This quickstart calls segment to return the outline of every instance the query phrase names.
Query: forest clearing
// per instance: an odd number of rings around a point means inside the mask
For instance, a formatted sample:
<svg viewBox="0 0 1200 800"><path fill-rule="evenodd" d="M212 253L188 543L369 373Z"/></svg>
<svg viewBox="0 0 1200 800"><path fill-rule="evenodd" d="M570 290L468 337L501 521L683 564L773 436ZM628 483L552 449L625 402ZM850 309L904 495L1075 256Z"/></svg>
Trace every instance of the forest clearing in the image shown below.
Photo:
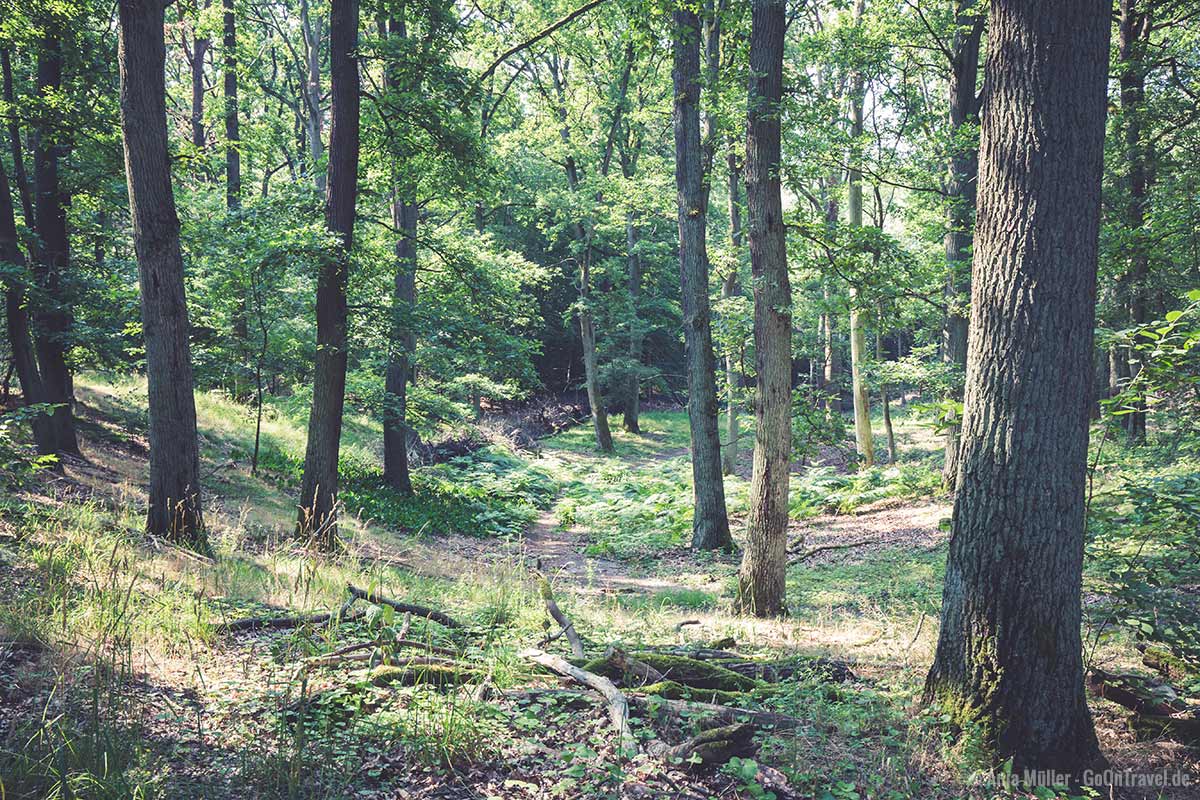
<svg viewBox="0 0 1200 800"><path fill-rule="evenodd" d="M456 798L766 800L1194 800L1200 786L1200 2L1115 0L0 0L0 745L0 800Z"/></svg>

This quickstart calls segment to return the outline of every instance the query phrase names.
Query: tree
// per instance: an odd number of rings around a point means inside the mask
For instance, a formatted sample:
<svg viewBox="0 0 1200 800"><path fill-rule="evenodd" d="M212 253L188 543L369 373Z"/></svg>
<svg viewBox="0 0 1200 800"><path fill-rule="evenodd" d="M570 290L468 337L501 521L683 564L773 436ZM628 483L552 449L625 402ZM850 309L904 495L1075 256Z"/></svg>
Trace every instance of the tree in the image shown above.
<svg viewBox="0 0 1200 800"><path fill-rule="evenodd" d="M226 141L226 206L231 210L239 208L241 204L241 148L239 124L238 88L237 32L234 0L223 0L223 38L222 42L224 59L223 74L225 137Z"/></svg>
<svg viewBox="0 0 1200 800"><path fill-rule="evenodd" d="M134 243L138 265L148 384L150 461L147 533L172 540L206 546L202 513L198 446L187 311L178 221L172 188L166 125L164 11L163 0L121 0L119 5L120 37L121 121Z"/></svg>
<svg viewBox="0 0 1200 800"><path fill-rule="evenodd" d="M73 378L67 359L72 323L71 303L68 292L70 248L65 197L60 181L59 154L66 134L51 122L53 111L44 107L38 129L34 157L35 215L40 247L33 265L40 296L33 315L35 347L41 372L45 400L54 405L51 418L56 453L79 454L73 414ZM62 90L63 68L62 44L58 30L61 20L50 18L45 21L46 31L39 45L37 60L37 85L40 99L52 103Z"/></svg>
<svg viewBox="0 0 1200 800"><path fill-rule="evenodd" d="M752 11L745 176L752 275L754 283L754 333L757 375L755 447L750 491L746 546L738 578L738 608L761 617L785 614L786 535L791 437L791 291L789 282L780 179L782 72L786 8L783 0L754 0Z"/></svg>
<svg viewBox="0 0 1200 800"><path fill-rule="evenodd" d="M862 466L869 468L874 465L873 433L871 427L869 401L865 372L867 352L863 311L859 307L859 288L852 284L850 288L850 340L853 407L857 451L862 460ZM861 230L863 223L863 206L861 165L862 157L861 138L863 134L864 76L861 70L855 69L851 75L850 102L851 157L847 180L849 226ZM864 0L857 0L854 6L855 29L861 28L865 4Z"/></svg>
<svg viewBox="0 0 1200 800"><path fill-rule="evenodd" d="M313 393L300 498L299 529L326 549L334 549L337 541L336 503L340 441L345 395L348 335L347 283L356 207L359 151L359 117L360 95L357 59L359 9L357 0L332 0L330 18L330 77L332 114L325 209L326 226L339 238L339 248L321 261L318 269L316 301L317 347Z"/></svg>
<svg viewBox="0 0 1200 800"><path fill-rule="evenodd" d="M978 724L997 764L1011 758L1013 770L1046 769L1076 775L1102 761L1084 694L1080 628L1085 486L1110 17L1108 4L1099 0L1072 0L1050 6L1030 0L992 0L980 153L980 180L965 399L956 499L942 606L942 625L935 659L924 694L961 722Z"/></svg>
<svg viewBox="0 0 1200 800"><path fill-rule="evenodd" d="M691 437L694 505L692 546L698 550L729 549L733 544L728 525L723 484L709 296L709 266L706 245L707 194L703 172L700 129L700 24L696 12L683 8L674 11L674 79L675 93L674 124L681 286L688 389L688 413Z"/></svg>
<svg viewBox="0 0 1200 800"><path fill-rule="evenodd" d="M946 232L944 236L946 262L946 280L944 292L946 307L942 339L943 360L960 370L965 370L967 356L968 322L964 306L969 284L978 162L975 134L979 104L977 85L980 44L985 18L976 7L976 0L956 0L954 16L954 33L950 47L943 50L949 63L949 94L950 152L946 185ZM957 423L952 421L946 429L943 487L953 489L957 466L959 431ZM956 391L950 399L957 402L959 396Z"/></svg>

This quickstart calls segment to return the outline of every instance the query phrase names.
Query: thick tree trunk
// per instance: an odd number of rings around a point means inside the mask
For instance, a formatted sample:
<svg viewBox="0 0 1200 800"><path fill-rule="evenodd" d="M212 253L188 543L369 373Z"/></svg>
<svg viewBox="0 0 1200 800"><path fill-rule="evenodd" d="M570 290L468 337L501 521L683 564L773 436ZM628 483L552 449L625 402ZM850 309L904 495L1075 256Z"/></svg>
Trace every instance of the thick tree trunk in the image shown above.
<svg viewBox="0 0 1200 800"><path fill-rule="evenodd" d="M1150 27L1149 14L1139 7L1146 0L1120 0L1119 36L1120 102L1127 170L1124 220L1129 244L1127 252L1128 270L1121 283L1127 294L1126 300L1130 322L1135 326L1144 325L1148 320L1146 284L1149 272L1149 254L1145 233L1145 223L1149 205L1149 176L1147 146L1142 134L1142 108L1145 92L1144 50ZM1139 402L1137 409L1121 418L1129 440L1134 443L1144 442L1146 432L1146 413ZM1126 359L1130 379L1136 378L1141 366L1134 353L1127 350L1122 354Z"/></svg>
<svg viewBox="0 0 1200 800"><path fill-rule="evenodd" d="M138 268L147 363L150 455L147 533L172 540L206 546L201 504L200 471L187 312L178 221L172 190L166 123L164 14L165 4L162 0L119 0L120 44L121 118L131 218Z"/></svg>
<svg viewBox="0 0 1200 800"><path fill-rule="evenodd" d="M25 305L24 279L27 273L25 260L19 245L11 192L6 172L0 166L0 266L6 271L4 280L6 328L12 359L12 367L21 386L23 401L26 406L45 402L44 391L33 348L28 315ZM49 417L39 414L30 421L35 444L40 455L54 454L56 442Z"/></svg>
<svg viewBox="0 0 1200 800"><path fill-rule="evenodd" d="M870 417L869 398L865 375L865 360L867 356L864 315L859 307L858 288L851 285L850 290L850 339L853 410L857 453L862 460L860 466L868 468L874 466L874 448ZM856 70L851 77L850 110L851 161L848 171L848 208L849 226L861 229L863 213L862 178L859 164L862 154L858 141L863 133L864 77ZM860 26L864 10L864 0L857 0L854 7L855 24Z"/></svg>
<svg viewBox="0 0 1200 800"><path fill-rule="evenodd" d="M946 269L944 296L946 307L942 336L942 360L965 372L967 356L968 323L966 306L969 292L978 160L977 149L964 143L965 126L974 124L978 113L978 97L976 88L981 37L985 18L976 8L977 0L958 0L955 7L955 33L950 54L949 103L949 119L951 130L951 149L946 187L946 232L944 238ZM944 453L943 484L945 489L952 490L957 469L959 429L956 421L947 427ZM956 386L949 399L956 401L962 397Z"/></svg>
<svg viewBox="0 0 1200 800"><path fill-rule="evenodd" d="M791 438L791 299L780 183L781 131L778 109L782 96L782 71L786 6L783 0L753 0L750 48L750 78L745 173L751 263L754 289L756 366L758 379L755 405L756 427L746 546L738 578L738 608L759 617L786 614L786 536Z"/></svg>
<svg viewBox="0 0 1200 800"><path fill-rule="evenodd" d="M393 318L388 362L385 379L384 440L384 476L387 483L405 496L413 494L408 457L407 390L413 367L416 344L413 316L415 310L416 242L418 220L417 207L414 203L402 201L393 196L392 205L393 223L400 234L395 244L396 266L393 294Z"/></svg>
<svg viewBox="0 0 1200 800"><path fill-rule="evenodd" d="M675 93L674 126L682 308L688 388L688 403L693 479L693 549L729 549L734 545L729 531L722 475L709 294L709 266L706 247L706 220L707 198L704 183L700 130L700 22L695 12L688 10L674 11L673 76Z"/></svg>
<svg viewBox="0 0 1200 800"><path fill-rule="evenodd" d="M38 133L34 156L35 211L37 232L41 246L34 273L40 289L43 306L34 310L35 343L46 402L56 405L51 417L56 453L79 454L79 448L73 417L73 377L67 361L72 324L72 313L67 280L70 259L66 206L59 179L59 152L61 133L43 125ZM61 40L51 35L42 40L37 59L37 81L39 94L43 96L56 93L61 89L63 60Z"/></svg>
<svg viewBox="0 0 1200 800"><path fill-rule="evenodd" d="M740 289L738 279L738 259L743 243L740 202L740 170L731 142L727 158L730 229L730 237L735 259L734 266L722 282L722 298L728 300L736 296ZM724 355L726 386L726 442L723 454L722 467L724 474L730 475L735 472L739 454L739 427L736 402L738 382L736 363L737 354L731 345Z"/></svg>
<svg viewBox="0 0 1200 800"><path fill-rule="evenodd" d="M992 0L980 154L980 185L961 456L937 652L926 683L926 697L961 722L978 726L998 766L1011 757L1014 772L1048 770L1075 775L1102 762L1084 694L1080 628L1085 486L1110 19L1110 7L1100 0L1071 0L1049 5L1031 0Z"/></svg>
<svg viewBox="0 0 1200 800"><path fill-rule="evenodd" d="M232 210L240 208L241 178L238 85L238 78L236 22L234 11L234 0L223 0L223 39L222 44L224 60L223 71L225 137L226 141L226 204L228 209Z"/></svg>
<svg viewBox="0 0 1200 800"><path fill-rule="evenodd" d="M312 538L323 548L333 550L337 545L336 499L338 483L338 466L347 363L347 282L355 216L359 151L359 113L360 97L357 58L359 6L357 0L332 0L330 20L330 45L332 116L325 211L327 227L340 238L338 251L325 257L319 267L316 298L317 344L313 394L299 507L299 529L301 534Z"/></svg>
<svg viewBox="0 0 1200 800"><path fill-rule="evenodd" d="M637 249L640 236L633 212L627 211L625 217L627 258L627 287L630 302L629 319L629 346L630 374L628 380L627 397L623 415L623 426L626 431L640 435L640 379L639 368L641 363L643 334L639 317L639 309L641 289L641 259ZM631 170L626 170L625 178L632 177Z"/></svg>

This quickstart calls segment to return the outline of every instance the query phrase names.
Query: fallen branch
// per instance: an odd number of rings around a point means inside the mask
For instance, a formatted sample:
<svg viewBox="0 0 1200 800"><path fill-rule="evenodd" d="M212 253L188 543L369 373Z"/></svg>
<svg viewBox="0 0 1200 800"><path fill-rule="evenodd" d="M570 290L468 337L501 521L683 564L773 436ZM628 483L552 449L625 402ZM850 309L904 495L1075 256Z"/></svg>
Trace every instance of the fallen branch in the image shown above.
<svg viewBox="0 0 1200 800"><path fill-rule="evenodd" d="M606 655L606 661L627 678L631 677L640 681L642 685L658 683L664 679L663 673L646 663L634 658L618 647L613 646ZM622 682L628 684L627 680Z"/></svg>
<svg viewBox="0 0 1200 800"><path fill-rule="evenodd" d="M355 598L352 598L336 612L324 612L313 614L276 617L253 617L224 622L218 627L221 632L233 633L257 630L280 630L298 627L308 624L316 625L335 621L340 622L349 621L361 617L365 612L358 610L349 612Z"/></svg>
<svg viewBox="0 0 1200 800"><path fill-rule="evenodd" d="M353 644L328 653L308 658L303 661L305 666L327 666L350 661L370 660L370 654L361 657L355 656L359 651L376 647L425 649L427 653L455 657L459 655L457 651L450 648L441 647L414 640L401 639L386 641L375 641ZM384 663L391 663L386 658Z"/></svg>
<svg viewBox="0 0 1200 800"><path fill-rule="evenodd" d="M793 565L807 560L823 552L854 548L875 543L876 540L870 539L849 543L826 545L815 547L793 556L788 561L788 565Z"/></svg>
<svg viewBox="0 0 1200 800"><path fill-rule="evenodd" d="M578 658L584 658L585 654L581 640L572 622L566 616L557 605L548 579L542 575L540 589L548 613L561 627L560 633L546 640L543 644L548 643L562 635L565 635L570 645L573 657Z"/></svg>
<svg viewBox="0 0 1200 800"><path fill-rule="evenodd" d="M609 707L610 717L618 736L618 752L623 759L636 755L638 748L637 740L633 733L629 723L628 701L625 696L609 679L576 667L560 657L537 650L527 650L520 653L520 657L538 664L558 674L572 679L595 690L603 695Z"/></svg>
<svg viewBox="0 0 1200 800"><path fill-rule="evenodd" d="M462 624L444 613L428 607L397 601L382 595L376 591L367 591L348 583L347 590L354 598L362 599L377 605L386 605L398 611L410 613L415 616L424 618L442 625L447 628L458 629L465 628Z"/></svg>

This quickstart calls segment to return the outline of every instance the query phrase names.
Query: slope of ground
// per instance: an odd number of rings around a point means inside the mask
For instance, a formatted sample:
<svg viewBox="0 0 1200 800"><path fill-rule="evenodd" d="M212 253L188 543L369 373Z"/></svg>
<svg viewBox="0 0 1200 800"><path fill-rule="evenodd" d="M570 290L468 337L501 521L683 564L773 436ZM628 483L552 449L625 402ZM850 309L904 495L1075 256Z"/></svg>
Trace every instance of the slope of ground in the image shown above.
<svg viewBox="0 0 1200 800"><path fill-rule="evenodd" d="M760 622L728 613L736 556L690 554L690 487L686 419L681 412L648 413L641 438L618 432L615 457L592 453L586 427L546 440L537 454L488 451L418 471L419 500L411 502L376 489L375 424L358 417L346 429L345 555L323 558L289 539L303 426L281 410L268 416L260 475L247 469L253 421L247 410L212 394L198 396L213 557L191 554L139 534L146 461L142 386L81 379L84 461L67 463L62 476L38 475L0 507L0 775L7 797L711 797L927 798L992 797L992 791L966 783L976 765L969 741L914 706L935 639L948 507L930 494L937 470L920 460L851 475L835 465L798 470L794 477L792 542L803 559L788 571L792 619ZM826 656L851 662L857 678L834 684L815 674L747 694L737 703L799 718L795 731L759 731L757 760L705 771L643 755L621 764L605 708L519 657L525 647L569 653L546 614L539 588L544 574L592 658L610 648L722 646L763 658ZM304 661L358 642L394 640L400 628L427 653L447 652L476 670L464 688L375 686L362 661L302 669ZM368 616L274 631L224 632L221 623L246 617L336 610L349 583L446 612L466 626L460 631L360 602ZM1115 706L1100 701L1095 709L1105 745L1117 766L1196 769L1194 754L1170 741L1134 742ZM677 741L688 725L654 723L641 711L633 716L636 735ZM728 482L731 517L744 514L745 480ZM1101 646L1105 658L1129 660L1129 642L1114 638ZM923 436L918 427L901 420L902 436ZM1192 797L1170 789L1162 797Z"/></svg>

